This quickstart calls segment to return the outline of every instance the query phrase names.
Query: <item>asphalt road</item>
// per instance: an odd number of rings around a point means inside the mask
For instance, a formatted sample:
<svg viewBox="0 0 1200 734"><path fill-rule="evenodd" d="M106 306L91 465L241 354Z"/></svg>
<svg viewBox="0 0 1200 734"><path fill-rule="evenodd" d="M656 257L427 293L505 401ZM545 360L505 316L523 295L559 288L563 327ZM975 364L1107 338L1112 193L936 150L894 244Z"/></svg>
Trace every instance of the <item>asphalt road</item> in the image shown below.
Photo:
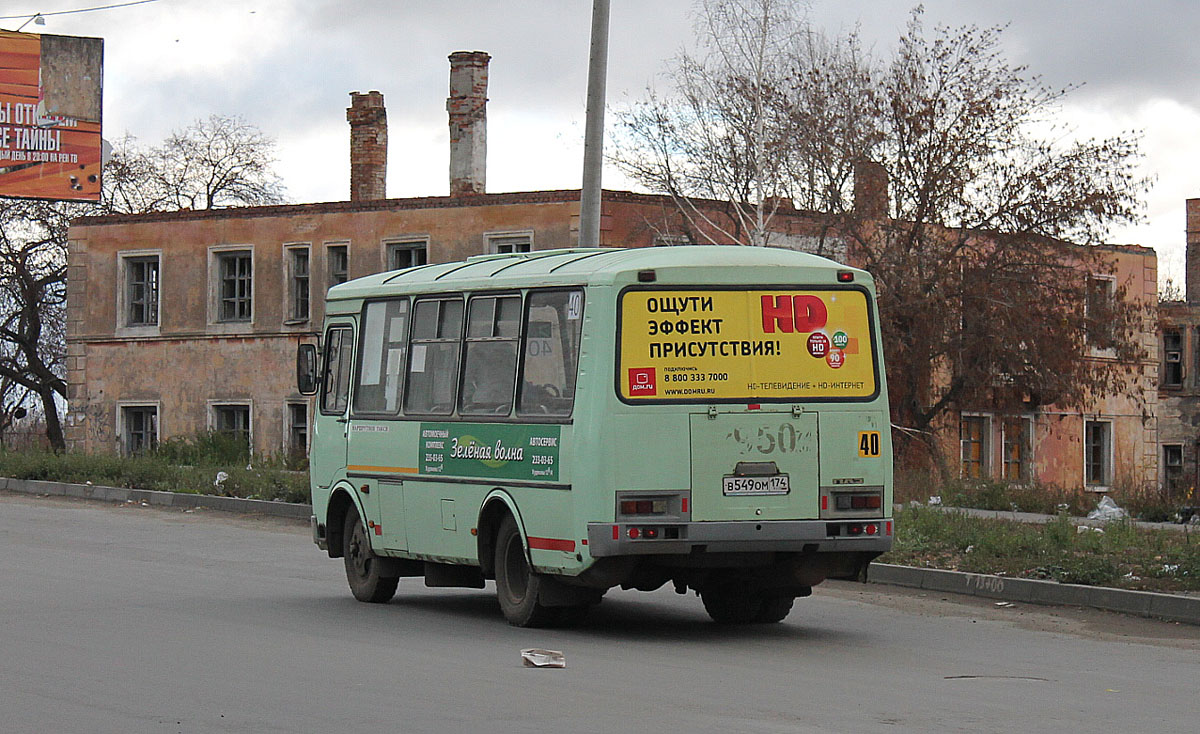
<svg viewBox="0 0 1200 734"><path fill-rule="evenodd" d="M824 584L781 625L724 629L709 622L697 597L673 594L611 591L586 628L574 630L519 630L505 624L489 591L426 589L419 580L405 580L390 605L365 605L350 598L339 561L329 560L311 544L307 527L288 521L0 495L0 731L4 734L255 732L1000 732L1195 732L1200 718L1200 629L1097 612L994 607L993 603L857 584ZM568 667L560 670L523 668L519 651L527 646L562 650Z"/></svg>

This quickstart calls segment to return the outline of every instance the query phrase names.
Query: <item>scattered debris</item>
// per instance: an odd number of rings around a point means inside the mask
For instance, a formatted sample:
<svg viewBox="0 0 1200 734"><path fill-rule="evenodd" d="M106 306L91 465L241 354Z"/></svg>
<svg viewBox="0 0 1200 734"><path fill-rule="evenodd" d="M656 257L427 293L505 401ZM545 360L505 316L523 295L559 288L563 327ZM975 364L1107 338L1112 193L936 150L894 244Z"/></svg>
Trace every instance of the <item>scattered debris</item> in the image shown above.
<svg viewBox="0 0 1200 734"><path fill-rule="evenodd" d="M1088 519L1106 521L1123 519L1129 517L1128 513L1120 507L1109 497L1105 496L1099 502L1097 508L1088 514Z"/></svg>
<svg viewBox="0 0 1200 734"><path fill-rule="evenodd" d="M1178 572L1179 568L1179 564L1164 564L1162 568L1163 572L1167 574L1174 574Z"/></svg>
<svg viewBox="0 0 1200 734"><path fill-rule="evenodd" d="M930 496L928 503L931 506L939 506L942 504L942 500L940 496Z"/></svg>
<svg viewBox="0 0 1200 734"><path fill-rule="evenodd" d="M224 487L223 486L224 482L228 480L229 476L226 472L222 471L218 471L214 480L213 485L219 490L223 491Z"/></svg>
<svg viewBox="0 0 1200 734"><path fill-rule="evenodd" d="M523 663L525 667L547 668L565 668L565 659L564 654L560 651L532 648L521 650Z"/></svg>
<svg viewBox="0 0 1200 734"><path fill-rule="evenodd" d="M1003 602L996 602L995 605L996 607L1005 608L1011 608L1016 607L1016 603L1001 601Z"/></svg>
<svg viewBox="0 0 1200 734"><path fill-rule="evenodd" d="M1081 534L1089 532L1093 532L1101 534L1105 532L1103 528L1095 527L1084 525L1078 525L1077 528L1077 534Z"/></svg>

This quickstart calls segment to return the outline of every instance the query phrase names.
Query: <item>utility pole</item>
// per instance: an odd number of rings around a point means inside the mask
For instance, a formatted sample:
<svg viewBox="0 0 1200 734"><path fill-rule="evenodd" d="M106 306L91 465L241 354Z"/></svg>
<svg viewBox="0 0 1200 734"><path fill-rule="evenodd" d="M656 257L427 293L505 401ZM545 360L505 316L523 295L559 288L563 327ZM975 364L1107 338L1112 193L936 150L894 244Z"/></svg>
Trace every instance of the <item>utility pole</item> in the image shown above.
<svg viewBox="0 0 1200 734"><path fill-rule="evenodd" d="M593 6L587 96L584 150L583 177L580 206L579 246L598 246L600 242L601 188L601 171L603 159L604 112L605 103L610 1L606 0L593 0Z"/></svg>

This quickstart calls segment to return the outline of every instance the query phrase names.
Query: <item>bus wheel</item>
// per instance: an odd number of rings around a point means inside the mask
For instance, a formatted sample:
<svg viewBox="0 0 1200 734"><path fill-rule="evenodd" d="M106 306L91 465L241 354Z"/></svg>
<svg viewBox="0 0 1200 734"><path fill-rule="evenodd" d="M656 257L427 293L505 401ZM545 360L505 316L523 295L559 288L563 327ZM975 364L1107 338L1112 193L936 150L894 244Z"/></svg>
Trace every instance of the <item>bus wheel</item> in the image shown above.
<svg viewBox="0 0 1200 734"><path fill-rule="evenodd" d="M556 621L555 611L538 603L541 577L532 571L526 557L521 535L514 519L506 515L497 532L495 559L495 576L498 600L504 615L510 624L519 627L537 627L546 626Z"/></svg>
<svg viewBox="0 0 1200 734"><path fill-rule="evenodd" d="M366 530L355 509L351 506L346 515L343 535L345 568L349 585L355 598L360 601L374 603L383 603L389 601L394 595L400 580L396 577L384 577L380 575L382 565L371 549Z"/></svg>
<svg viewBox="0 0 1200 734"><path fill-rule="evenodd" d="M706 611L713 621L722 624L747 624L757 620L762 607L762 597L738 588L721 587L702 591L701 598Z"/></svg>
<svg viewBox="0 0 1200 734"><path fill-rule="evenodd" d="M781 622L791 611L795 597L788 595L770 595L762 598L759 610L753 621L760 623L774 623Z"/></svg>

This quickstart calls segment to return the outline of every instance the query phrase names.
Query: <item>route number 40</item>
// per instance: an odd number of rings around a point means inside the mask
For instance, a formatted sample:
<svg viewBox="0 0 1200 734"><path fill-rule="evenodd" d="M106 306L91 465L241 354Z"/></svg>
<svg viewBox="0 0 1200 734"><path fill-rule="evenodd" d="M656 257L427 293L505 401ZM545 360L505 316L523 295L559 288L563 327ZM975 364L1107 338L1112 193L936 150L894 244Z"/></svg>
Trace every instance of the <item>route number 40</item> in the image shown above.
<svg viewBox="0 0 1200 734"><path fill-rule="evenodd" d="M877 431L863 431L858 433L858 456L866 458L880 457L880 433Z"/></svg>

